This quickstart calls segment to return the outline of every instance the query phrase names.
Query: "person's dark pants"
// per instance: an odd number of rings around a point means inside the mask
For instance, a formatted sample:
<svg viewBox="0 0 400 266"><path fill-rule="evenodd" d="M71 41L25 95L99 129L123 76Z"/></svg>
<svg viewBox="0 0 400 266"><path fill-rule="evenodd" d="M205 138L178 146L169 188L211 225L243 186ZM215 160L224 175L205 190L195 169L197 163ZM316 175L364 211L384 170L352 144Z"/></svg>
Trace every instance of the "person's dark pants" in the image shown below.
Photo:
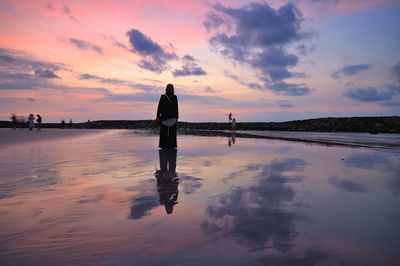
<svg viewBox="0 0 400 266"><path fill-rule="evenodd" d="M176 148L177 146L177 124L176 124L172 126L168 127L162 124L160 126L160 132L159 147L163 149L165 149Z"/></svg>

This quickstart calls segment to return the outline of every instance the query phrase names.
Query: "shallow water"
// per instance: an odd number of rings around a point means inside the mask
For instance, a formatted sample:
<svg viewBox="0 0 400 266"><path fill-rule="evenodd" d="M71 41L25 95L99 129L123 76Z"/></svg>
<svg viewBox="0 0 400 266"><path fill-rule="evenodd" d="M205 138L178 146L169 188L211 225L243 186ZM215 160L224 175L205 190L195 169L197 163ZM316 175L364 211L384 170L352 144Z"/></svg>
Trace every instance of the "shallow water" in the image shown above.
<svg viewBox="0 0 400 266"><path fill-rule="evenodd" d="M381 149L389 149L399 153L400 150L400 134L395 134L383 133L377 134L345 132L337 132L333 133L329 132L305 132L283 131L238 131L238 132L252 135L269 137L293 139L314 142L324 144L330 144L344 146L363 147Z"/></svg>
<svg viewBox="0 0 400 266"><path fill-rule="evenodd" d="M158 137L142 131L116 130L101 130L65 137L65 130L61 136L0 146L0 265L53 264L188 265L341 265L398 265L400 261L398 250L400 243L400 167L398 150L339 147L332 147L274 140L188 136L179 136L177 152L159 152L157 147ZM19 134L40 133L26 131ZM61 131L53 130L53 136ZM170 169L164 165L170 162Z"/></svg>

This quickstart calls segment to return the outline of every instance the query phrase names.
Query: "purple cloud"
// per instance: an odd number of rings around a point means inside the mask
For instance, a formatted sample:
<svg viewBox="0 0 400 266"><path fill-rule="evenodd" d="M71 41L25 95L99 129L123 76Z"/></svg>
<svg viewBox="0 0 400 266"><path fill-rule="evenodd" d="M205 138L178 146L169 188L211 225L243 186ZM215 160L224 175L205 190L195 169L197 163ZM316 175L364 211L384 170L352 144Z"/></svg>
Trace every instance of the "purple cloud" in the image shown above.
<svg viewBox="0 0 400 266"><path fill-rule="evenodd" d="M357 74L359 74L358 73L371 68L373 66L370 64L360 64L356 65L352 65L346 66L333 73L332 76L333 77L337 79L341 77L341 75L350 76Z"/></svg>
<svg viewBox="0 0 400 266"><path fill-rule="evenodd" d="M279 107L290 108L294 107L294 105L290 103L289 102L284 100L279 100L281 101L277 101L277 104Z"/></svg>
<svg viewBox="0 0 400 266"><path fill-rule="evenodd" d="M167 61L178 59L175 53L169 53L164 50L160 45L152 40L152 39L136 29L132 29L126 33L129 37L129 41L132 46L131 51L140 55L142 58L139 63L139 67L149 70L153 72L159 73L167 69Z"/></svg>
<svg viewBox="0 0 400 266"><path fill-rule="evenodd" d="M12 56L6 55L0 55L0 62L5 63L11 63L15 60L14 59Z"/></svg>
<svg viewBox="0 0 400 266"><path fill-rule="evenodd" d="M197 65L196 60L193 56L187 55L186 55L182 58L183 62L183 65L181 69L177 69L172 72L173 76L175 77L184 76L188 76L192 75L197 76L202 76L207 74L202 68Z"/></svg>
<svg viewBox="0 0 400 266"><path fill-rule="evenodd" d="M390 92L380 92L376 89L371 87L367 88L359 88L350 90L347 92L343 94L343 95L347 97L358 101L367 102L375 102L387 100L391 100L394 93Z"/></svg>
<svg viewBox="0 0 400 266"><path fill-rule="evenodd" d="M182 68L181 69L177 69L172 72L174 77L183 76L189 76L191 75L200 76L208 74L200 67L194 67L182 66Z"/></svg>
<svg viewBox="0 0 400 266"><path fill-rule="evenodd" d="M292 73L288 69L297 65L299 60L297 56L286 52L286 47L291 44L297 41L309 38L312 35L301 31L302 14L294 4L287 4L278 9L273 9L266 3L251 3L238 8L232 8L223 6L219 4L214 5L212 10L207 16L203 24L210 34L209 43L213 47L225 57L241 63L249 64L252 67L260 72L262 77L260 80L266 82L263 89L271 89L269 82L278 83L285 79L297 76L302 73ZM294 84L294 86L287 86L287 90L295 89L295 92L289 94L298 95L297 88ZM309 88L303 91L309 93Z"/></svg>
<svg viewBox="0 0 400 266"><path fill-rule="evenodd" d="M394 65L391 72L394 77L396 78L399 83L400 83L400 62L399 62L395 65Z"/></svg>
<svg viewBox="0 0 400 266"><path fill-rule="evenodd" d="M271 85L270 85L269 89L271 90L277 94L281 94L291 96L302 96L310 93L311 92L309 88L308 88L303 84L292 84L283 82L279 82Z"/></svg>
<svg viewBox="0 0 400 266"><path fill-rule="evenodd" d="M102 48L99 47L83 40L72 38L71 39L70 37L69 42L73 44L78 48L84 50L92 50L98 53L103 54L103 52Z"/></svg>
<svg viewBox="0 0 400 266"><path fill-rule="evenodd" d="M65 5L60 8L56 8L49 2L47 2L45 6L49 11L54 12L60 13L68 16L70 19L76 21L74 22L78 22L78 20L73 16L71 11L69 7Z"/></svg>
<svg viewBox="0 0 400 266"><path fill-rule="evenodd" d="M59 76L58 76L53 72L49 70L42 70L38 69L40 70L35 70L35 76L43 78L57 78L58 80Z"/></svg>

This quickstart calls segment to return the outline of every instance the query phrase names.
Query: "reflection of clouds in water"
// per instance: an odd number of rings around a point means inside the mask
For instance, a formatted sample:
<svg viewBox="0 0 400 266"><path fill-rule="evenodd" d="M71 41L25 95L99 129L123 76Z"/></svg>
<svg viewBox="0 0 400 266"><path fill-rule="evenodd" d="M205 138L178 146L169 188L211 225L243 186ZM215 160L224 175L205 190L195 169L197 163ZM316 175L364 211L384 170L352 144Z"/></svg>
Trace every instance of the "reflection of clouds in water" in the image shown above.
<svg viewBox="0 0 400 266"><path fill-rule="evenodd" d="M294 158L286 158L288 159L278 160L274 160L270 165L254 164L248 165L247 168L250 171L257 171L261 169L263 170L259 176L262 177L271 172L276 172L280 174L287 171L302 171L308 163L300 159Z"/></svg>
<svg viewBox="0 0 400 266"><path fill-rule="evenodd" d="M398 157L395 159L397 159L396 164L391 164L389 167L394 174L394 175L390 180L388 183L388 186L391 191L393 191L394 194L399 195L400 195L400 165Z"/></svg>
<svg viewBox="0 0 400 266"><path fill-rule="evenodd" d="M150 214L150 211L154 208L159 206L160 205L157 196L142 196L131 199L133 204L131 208L131 212L129 218L134 220L139 219Z"/></svg>
<svg viewBox="0 0 400 266"><path fill-rule="evenodd" d="M125 190L130 191L137 192L139 193L136 197L132 198L132 205L130 209L130 213L129 218L134 220L142 218L148 215L150 215L150 211L160 205L156 189L156 180L154 179L143 180L139 186L130 187Z"/></svg>
<svg viewBox="0 0 400 266"><path fill-rule="evenodd" d="M385 156L378 154L363 153L361 154L355 154L350 156L344 161L346 165L357 168L368 169L373 169L377 164L385 165L389 170L391 163L387 156Z"/></svg>
<svg viewBox="0 0 400 266"><path fill-rule="evenodd" d="M4 175L1 173L2 179L0 185L0 199L5 198L10 198L24 192L30 192L51 191L53 186L57 185L60 181L61 178L59 172L50 167L50 165L48 169L44 168L29 168L29 166L23 166L23 164L19 164L18 169L13 169L13 171L5 171Z"/></svg>
<svg viewBox="0 0 400 266"><path fill-rule="evenodd" d="M327 260L329 256L326 252L320 251L306 251L303 256L299 257L292 256L288 257L279 257L281 256L273 257L263 257L259 259L260 265L265 265L284 266L288 265L303 266L311 266L320 265L324 264Z"/></svg>
<svg viewBox="0 0 400 266"><path fill-rule="evenodd" d="M347 192L366 192L367 190L365 185L356 183L346 179L340 179L336 177L331 177L329 180L331 183L340 189Z"/></svg>
<svg viewBox="0 0 400 266"><path fill-rule="evenodd" d="M184 194L185 193L187 195L194 193L195 191L196 190L202 187L201 178L197 178L195 177L184 175L185 176L180 176L180 187Z"/></svg>
<svg viewBox="0 0 400 266"><path fill-rule="evenodd" d="M211 220L207 220L202 223L202 228L205 233L211 237L218 239L225 237L234 237L237 242L241 245L246 245L255 251L270 248L285 252L291 249L292 245L292 241L297 235L294 222L300 216L295 213L281 207L281 203L292 201L294 197L295 193L294 189L286 184L299 181L298 176L293 180L288 176L284 176L283 173L289 171L302 171L307 164L304 160L297 159L274 160L270 165L253 164L247 166L247 170L252 171L260 171L257 174L259 181L257 185L246 188L238 187L233 188L230 193L223 194L219 195L218 200L208 207L206 213Z"/></svg>
<svg viewBox="0 0 400 266"><path fill-rule="evenodd" d="M293 148L289 146L281 146L283 147L279 147L274 150L279 154L286 154L293 150Z"/></svg>
<svg viewBox="0 0 400 266"><path fill-rule="evenodd" d="M395 170L395 175L388 183L389 189L395 193L396 195L400 195L400 168L398 165L396 172Z"/></svg>
<svg viewBox="0 0 400 266"><path fill-rule="evenodd" d="M104 194L101 194L97 195L93 197L89 196L91 195L87 195L80 197L83 199L81 199L77 202L81 204L90 203L95 203L103 200L105 196Z"/></svg>
<svg viewBox="0 0 400 266"><path fill-rule="evenodd" d="M366 169L373 169L379 166L381 166L383 170L390 175L393 173L393 175L388 182L388 186L389 190L393 191L396 195L400 194L400 163L393 163L390 158L391 154L389 153L363 153L361 154L355 154L349 157L344 161L346 165L357 168ZM352 188L357 189L356 186ZM398 158L396 158L398 162ZM344 188L343 186L340 188ZM351 185L347 186L350 187Z"/></svg>

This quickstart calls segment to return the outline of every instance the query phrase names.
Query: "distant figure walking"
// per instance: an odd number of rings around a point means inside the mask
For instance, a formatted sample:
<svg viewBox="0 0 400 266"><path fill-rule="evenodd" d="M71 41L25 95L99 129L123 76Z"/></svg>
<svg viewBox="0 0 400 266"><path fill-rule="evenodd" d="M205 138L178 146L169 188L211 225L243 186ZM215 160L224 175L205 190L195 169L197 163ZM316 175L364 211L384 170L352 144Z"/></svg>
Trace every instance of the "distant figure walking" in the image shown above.
<svg viewBox="0 0 400 266"><path fill-rule="evenodd" d="M69 128L72 128L73 123L72 119L70 119L69 124Z"/></svg>
<svg viewBox="0 0 400 266"><path fill-rule="evenodd" d="M61 126L64 130L65 128L65 122L64 118L61 122Z"/></svg>
<svg viewBox="0 0 400 266"><path fill-rule="evenodd" d="M231 111L228 115L228 119L231 124L232 121L232 115Z"/></svg>
<svg viewBox="0 0 400 266"><path fill-rule="evenodd" d="M174 87L171 83L166 86L166 94L161 95L158 106L157 111L157 117L160 122L160 130L159 147L163 149L169 149L177 147L177 121L179 117L178 110L178 101L177 97L174 93Z"/></svg>
<svg viewBox="0 0 400 266"><path fill-rule="evenodd" d="M40 130L41 130L42 118L38 113L37 116L37 120L36 118L37 124L37 129Z"/></svg>
<svg viewBox="0 0 400 266"><path fill-rule="evenodd" d="M35 126L34 122L34 118L33 114L30 114L28 118L29 124L29 130L33 130L33 129Z"/></svg>
<svg viewBox="0 0 400 266"><path fill-rule="evenodd" d="M13 125L13 129L16 130L17 122L17 118L15 114L13 113L11 116L12 123Z"/></svg>

